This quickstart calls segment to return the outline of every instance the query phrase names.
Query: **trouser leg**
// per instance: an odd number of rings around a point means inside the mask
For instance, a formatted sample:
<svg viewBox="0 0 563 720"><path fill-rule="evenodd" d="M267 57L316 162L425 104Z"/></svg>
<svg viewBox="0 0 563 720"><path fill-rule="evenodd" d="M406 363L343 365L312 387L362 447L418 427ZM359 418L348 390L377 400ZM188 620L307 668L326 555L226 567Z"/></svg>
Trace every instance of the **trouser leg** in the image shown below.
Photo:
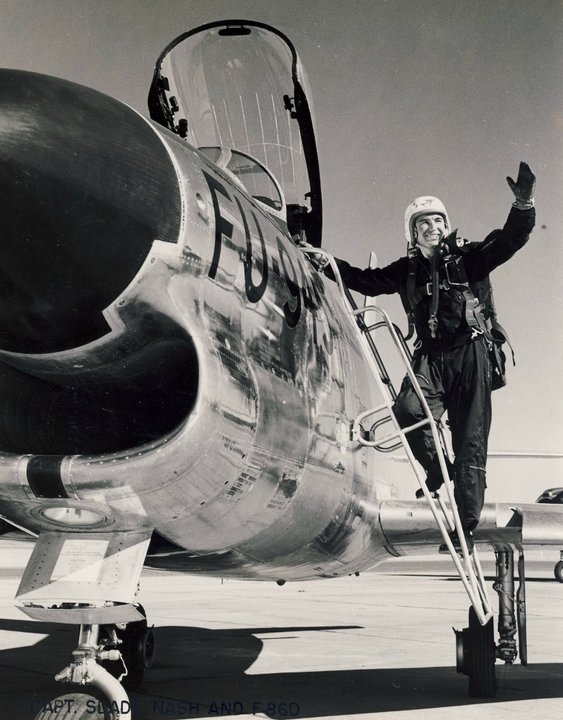
<svg viewBox="0 0 563 720"><path fill-rule="evenodd" d="M459 348L449 365L451 385L449 389L447 407L452 439L452 445L455 456L454 477L457 504L462 524L465 530L471 531L478 525L483 505L486 485L486 467L488 440L491 422L491 376L487 348L484 341L477 341Z"/></svg>
<svg viewBox="0 0 563 720"><path fill-rule="evenodd" d="M438 421L444 413L444 390L438 364L426 354L416 355L413 361L413 368L423 395L435 420ZM430 426L427 425L406 434L407 439L414 456L428 474L428 486L430 490L436 490L442 483L442 477L436 455L436 448ZM404 379L393 409L398 422L401 428L405 428L424 419L425 415L419 399L408 376Z"/></svg>

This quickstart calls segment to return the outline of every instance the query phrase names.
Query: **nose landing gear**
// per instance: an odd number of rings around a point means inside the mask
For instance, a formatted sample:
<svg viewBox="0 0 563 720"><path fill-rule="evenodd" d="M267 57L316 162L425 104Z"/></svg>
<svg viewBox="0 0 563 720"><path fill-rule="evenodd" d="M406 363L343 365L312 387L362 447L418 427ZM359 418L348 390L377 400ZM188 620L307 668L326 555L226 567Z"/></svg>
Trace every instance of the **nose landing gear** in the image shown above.
<svg viewBox="0 0 563 720"><path fill-rule="evenodd" d="M60 682L91 686L100 692L104 698L101 702L95 697L86 693L69 693L58 697L47 703L34 720L131 720L131 707L126 690L138 688L143 681L144 673L152 664L154 656L154 636L152 628L148 628L144 610L141 605L136 607L143 616L143 620L119 625L84 625L80 627L79 643L73 654L73 661L54 678Z"/></svg>

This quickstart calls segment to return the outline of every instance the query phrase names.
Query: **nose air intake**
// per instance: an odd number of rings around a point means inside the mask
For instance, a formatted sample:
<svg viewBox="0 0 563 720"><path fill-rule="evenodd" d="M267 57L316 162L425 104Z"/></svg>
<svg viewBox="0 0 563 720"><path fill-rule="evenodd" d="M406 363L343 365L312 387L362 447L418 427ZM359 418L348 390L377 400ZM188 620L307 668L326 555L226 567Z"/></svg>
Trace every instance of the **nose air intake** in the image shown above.
<svg viewBox="0 0 563 720"><path fill-rule="evenodd" d="M155 239L177 243L179 230L180 196L172 164L161 141L146 121L125 105L88 88L47 76L12 70L0 70L0 349L20 353L52 353L88 343L109 331L101 312L129 285L143 263Z"/></svg>
<svg viewBox="0 0 563 720"><path fill-rule="evenodd" d="M0 360L0 453L32 454L58 456L115 452L158 441L175 430L187 418L197 395L198 367L194 346L185 329L142 298L132 303L122 331L113 333L102 313L134 282L155 241L178 243L180 229L181 197L175 168L157 131L132 109L100 93L57 78L14 70L0 70L0 351L5 351Z"/></svg>

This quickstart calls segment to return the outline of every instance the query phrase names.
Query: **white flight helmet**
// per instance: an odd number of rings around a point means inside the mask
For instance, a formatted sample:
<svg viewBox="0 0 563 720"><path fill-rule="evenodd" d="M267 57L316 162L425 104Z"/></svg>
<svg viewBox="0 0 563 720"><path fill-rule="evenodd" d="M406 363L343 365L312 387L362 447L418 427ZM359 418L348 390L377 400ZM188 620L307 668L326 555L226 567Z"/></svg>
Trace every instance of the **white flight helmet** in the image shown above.
<svg viewBox="0 0 563 720"><path fill-rule="evenodd" d="M446 229L449 231L451 227L448 215L445 207L441 200L435 197L429 196L422 196L417 198L407 206L405 213L405 235L410 248L414 248L416 244L413 233L414 223L416 219L422 215L437 213L443 216L446 224Z"/></svg>

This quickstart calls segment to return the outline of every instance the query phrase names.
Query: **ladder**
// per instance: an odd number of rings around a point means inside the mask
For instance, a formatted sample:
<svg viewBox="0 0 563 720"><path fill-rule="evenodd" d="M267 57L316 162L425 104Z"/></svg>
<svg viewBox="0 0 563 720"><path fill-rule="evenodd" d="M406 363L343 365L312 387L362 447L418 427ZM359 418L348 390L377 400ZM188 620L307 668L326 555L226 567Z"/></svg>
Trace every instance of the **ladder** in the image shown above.
<svg viewBox="0 0 563 720"><path fill-rule="evenodd" d="M435 520L480 624L486 625L493 613L476 547L469 553L454 495L454 487L448 472L445 457L442 429L433 417L411 366L411 356L405 339L384 310L376 305L368 305L358 308L342 280L337 264L332 256L319 248L300 247L304 253L321 257L331 268L344 303L352 318L365 359L372 372L384 400L382 404L359 415L353 423L353 436L362 445L383 452L390 452L402 446L404 450ZM396 395L371 333L382 326L387 329L422 407L424 419L408 427L401 428L393 412L393 405ZM408 433L425 426L430 427L443 477L449 508L438 493L430 492L426 485L426 475L412 454L407 438ZM393 430L377 440L366 438L362 424L368 417L380 418L371 425L377 427L391 422ZM448 533L453 530L457 531L461 547L461 560ZM366 312L376 313L382 320L369 325L364 321Z"/></svg>

